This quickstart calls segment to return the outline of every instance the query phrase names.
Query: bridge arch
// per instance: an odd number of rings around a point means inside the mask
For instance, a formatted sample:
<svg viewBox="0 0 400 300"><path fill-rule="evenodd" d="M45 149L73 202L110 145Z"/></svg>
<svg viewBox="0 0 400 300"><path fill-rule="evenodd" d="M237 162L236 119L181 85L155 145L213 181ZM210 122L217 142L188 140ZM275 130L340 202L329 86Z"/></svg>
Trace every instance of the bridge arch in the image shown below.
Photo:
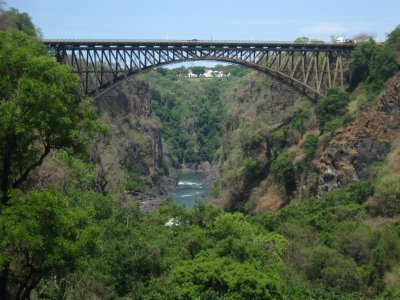
<svg viewBox="0 0 400 300"><path fill-rule="evenodd" d="M244 66L248 68L256 70L281 82L292 87L294 89L301 93L302 93L311 98L316 98L325 96L322 92L317 90L311 86L307 85L296 78L292 78L286 74L277 70L264 66L249 62L225 59L205 58L200 59L179 60L172 62L162 63L144 68L139 70L135 70L123 76L115 78L112 82L109 82L102 86L99 86L99 90L87 93L94 97L98 97L117 86L126 80L141 72L172 64L193 61L206 61L225 62Z"/></svg>
<svg viewBox="0 0 400 300"><path fill-rule="evenodd" d="M296 89L311 98L323 97L329 87L334 86L345 87L348 80L348 62L354 45L336 44L295 44L288 42L274 42L224 41L159 41L151 40L143 41L133 40L129 41L101 40L45 40L44 43L48 46L59 62L72 66L80 76L86 93L95 97L114 87L128 78L140 72L174 63L193 61L217 61L237 64L260 71Z"/></svg>

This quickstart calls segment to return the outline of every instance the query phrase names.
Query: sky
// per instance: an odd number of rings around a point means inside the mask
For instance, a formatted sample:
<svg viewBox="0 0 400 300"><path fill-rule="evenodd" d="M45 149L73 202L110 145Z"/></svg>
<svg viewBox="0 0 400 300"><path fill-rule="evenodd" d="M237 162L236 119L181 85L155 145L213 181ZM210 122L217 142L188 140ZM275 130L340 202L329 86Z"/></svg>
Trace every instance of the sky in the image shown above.
<svg viewBox="0 0 400 300"><path fill-rule="evenodd" d="M26 12L32 17L33 21L42 31L44 38L115 39L177 39L289 41L301 36L328 41L332 35L350 38L359 33L372 33L377 41L383 41L388 33L392 31L400 22L400 0L273 0L204 0L198 1L188 0L40 0L4 0L9 7L14 7L22 12Z"/></svg>

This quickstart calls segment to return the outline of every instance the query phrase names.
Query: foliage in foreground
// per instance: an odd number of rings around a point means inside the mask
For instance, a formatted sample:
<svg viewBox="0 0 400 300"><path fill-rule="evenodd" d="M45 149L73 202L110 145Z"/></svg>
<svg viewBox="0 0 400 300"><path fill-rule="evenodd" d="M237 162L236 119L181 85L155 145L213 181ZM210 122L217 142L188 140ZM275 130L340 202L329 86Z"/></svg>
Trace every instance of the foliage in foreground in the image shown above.
<svg viewBox="0 0 400 300"><path fill-rule="evenodd" d="M71 207L63 196L56 192L44 191L35 191L25 194L30 188L26 184L33 171L40 166L52 150L63 149L78 156L87 156L92 141L106 129L98 120L96 111L89 98L79 99L80 84L78 76L69 68L56 62L47 52L42 43L36 38L28 15L19 15L17 10L5 11L0 8L0 28L13 29L12 22L4 27L4 21L14 16L23 24L15 24L20 31L8 30L0 30L0 226L0 299L29 299L32 290L47 278L63 279L65 275L83 266L86 255L94 248L92 237L96 235L91 225L91 211L81 207ZM33 36L28 36L24 31Z"/></svg>
<svg viewBox="0 0 400 300"><path fill-rule="evenodd" d="M366 221L367 213L361 204L375 191L369 182L358 182L328 194L324 199L295 202L275 213L246 217L240 213L227 213L199 202L191 212L172 203L163 204L157 212L143 215L135 204L121 206L117 200L94 193L76 192L64 197L53 191L33 192L25 196L17 194L10 201L14 204L0 213L0 242L2 250L0 257L0 269L8 264L13 276L13 290L18 290L20 282L24 282L31 269L35 271L30 280L37 280L33 294L43 299L52 299L65 296L84 299L96 297L106 299L120 297L140 299L291 299L295 296L300 299L351 299L363 297L388 299L389 295L396 295L395 285L400 281L395 272L400 266L400 222L374 227Z"/></svg>
<svg viewBox="0 0 400 300"><path fill-rule="evenodd" d="M15 295L16 299L28 299L31 292L43 280L55 276L60 279L77 270L85 267L90 254L96 249L96 237L98 230L92 222L94 210L86 207L74 207L66 198L55 192L48 191L33 192L27 196L17 195L12 197L10 205L2 209L0 216L0 270L8 272L8 287L9 293Z"/></svg>
<svg viewBox="0 0 400 300"><path fill-rule="evenodd" d="M20 32L14 31L0 31L0 166L0 199L3 205L7 202L8 193L10 189L19 188L27 179L30 173L41 164L52 149L68 149L76 153L84 153L91 140L99 133L104 131L104 127L98 122L96 111L89 98L81 100L77 97L80 85L78 76L67 67L56 62L51 56L47 54L41 42Z"/></svg>

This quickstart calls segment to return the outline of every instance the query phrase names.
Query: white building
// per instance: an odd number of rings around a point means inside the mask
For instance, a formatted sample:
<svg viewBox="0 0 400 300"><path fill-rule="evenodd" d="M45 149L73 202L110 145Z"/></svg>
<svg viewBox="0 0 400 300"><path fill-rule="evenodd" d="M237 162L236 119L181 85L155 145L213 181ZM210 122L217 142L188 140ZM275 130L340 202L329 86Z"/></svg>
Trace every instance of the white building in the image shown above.
<svg viewBox="0 0 400 300"><path fill-rule="evenodd" d="M197 74L193 73L191 68L189 68L188 73L188 77L191 78L196 78L199 76Z"/></svg>
<svg viewBox="0 0 400 300"><path fill-rule="evenodd" d="M209 78L219 78L228 77L231 75L230 73L226 74L222 71L219 71L206 68L204 69L204 73L199 75L198 75L194 73L193 72L191 68L189 68L187 77L190 78L196 78L200 77ZM178 76L180 76L179 74Z"/></svg>
<svg viewBox="0 0 400 300"><path fill-rule="evenodd" d="M209 78L214 77L213 72L213 70L209 69L204 69L203 77Z"/></svg>

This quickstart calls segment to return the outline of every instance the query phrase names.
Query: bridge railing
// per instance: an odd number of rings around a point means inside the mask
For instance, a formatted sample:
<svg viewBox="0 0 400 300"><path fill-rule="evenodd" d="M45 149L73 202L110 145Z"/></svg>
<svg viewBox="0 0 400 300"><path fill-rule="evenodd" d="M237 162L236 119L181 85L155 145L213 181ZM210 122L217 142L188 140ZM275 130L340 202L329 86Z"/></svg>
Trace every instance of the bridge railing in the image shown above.
<svg viewBox="0 0 400 300"><path fill-rule="evenodd" d="M199 40L195 39L187 40L159 39L43 39L43 43L49 45L84 46L128 46L138 45L149 46L173 45L180 46L186 45L211 46L217 45L224 46L253 46L266 47L270 46L299 47L336 47L343 48L354 47L354 44L350 43L330 43L326 42L314 43L297 43L293 41L276 41L244 40Z"/></svg>

